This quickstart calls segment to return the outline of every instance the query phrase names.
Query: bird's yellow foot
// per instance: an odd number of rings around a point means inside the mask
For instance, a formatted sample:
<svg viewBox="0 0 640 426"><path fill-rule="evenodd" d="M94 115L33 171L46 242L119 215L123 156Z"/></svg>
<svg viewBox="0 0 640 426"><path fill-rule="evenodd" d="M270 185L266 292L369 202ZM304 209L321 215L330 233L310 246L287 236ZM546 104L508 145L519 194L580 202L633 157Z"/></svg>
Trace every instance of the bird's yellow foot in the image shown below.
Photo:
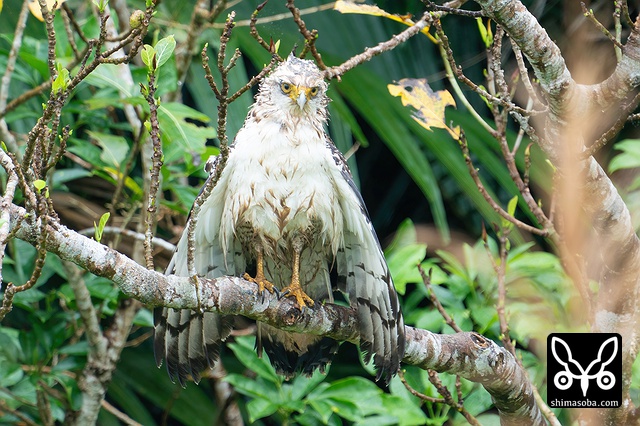
<svg viewBox="0 0 640 426"><path fill-rule="evenodd" d="M243 274L243 278L258 285L259 293L261 293L265 290L273 294L275 290L275 286L271 282L267 280L263 274L258 273L255 278L251 277L248 273Z"/></svg>
<svg viewBox="0 0 640 426"><path fill-rule="evenodd" d="M289 286L281 289L281 294L286 297L294 297L301 309L307 306L314 306L314 300L308 296L302 289L299 284L293 283Z"/></svg>

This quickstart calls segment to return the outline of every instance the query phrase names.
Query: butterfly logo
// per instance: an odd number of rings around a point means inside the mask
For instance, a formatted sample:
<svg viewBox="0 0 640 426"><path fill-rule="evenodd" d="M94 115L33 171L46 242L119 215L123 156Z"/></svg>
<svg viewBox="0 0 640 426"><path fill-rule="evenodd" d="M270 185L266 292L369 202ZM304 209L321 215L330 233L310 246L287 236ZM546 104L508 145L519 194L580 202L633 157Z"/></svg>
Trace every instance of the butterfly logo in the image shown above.
<svg viewBox="0 0 640 426"><path fill-rule="evenodd" d="M574 359L570 348L566 342L557 336L553 336L551 340L551 349L554 357L557 362L564 367L564 371L557 372L553 379L556 387L560 390L565 390L571 387L574 379L579 380L583 395L585 398L589 386L590 380L595 379L598 386L603 390L609 390L615 385L616 381L614 374L604 369L615 359L618 349L618 341L616 337L612 337L603 342L598 351L597 358L590 363L585 369L579 362ZM604 350L611 345L611 354L605 361L603 358L608 352Z"/></svg>

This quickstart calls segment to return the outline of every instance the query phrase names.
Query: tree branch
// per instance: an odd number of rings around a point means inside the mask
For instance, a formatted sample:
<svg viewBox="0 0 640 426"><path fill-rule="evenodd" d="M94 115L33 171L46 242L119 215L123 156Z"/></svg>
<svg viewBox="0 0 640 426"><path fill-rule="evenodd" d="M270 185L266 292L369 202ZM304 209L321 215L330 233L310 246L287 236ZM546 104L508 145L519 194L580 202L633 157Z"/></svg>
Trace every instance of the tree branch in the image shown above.
<svg viewBox="0 0 640 426"><path fill-rule="evenodd" d="M48 226L46 249L57 254L64 260L70 261L97 275L111 279L123 293L148 305L219 312L230 315L242 315L285 330L327 336L339 341L358 342L356 316L351 308L332 304L317 304L301 313L294 300L268 293L258 294L255 284L238 277L223 277L216 279L197 278L199 284L194 287L192 278L165 275L145 268L122 254L56 223L52 223ZM405 330L407 341L404 363L458 375L480 383L491 393L501 414L527 424L542 424L541 415L536 405L526 372L518 367L516 359L505 349L476 333L459 333L451 335L440 335L406 326ZM22 221L15 236L35 245L41 232L36 221L29 218ZM9 209L12 226L28 213L23 208L12 204ZM116 352L118 348L108 348L109 353Z"/></svg>
<svg viewBox="0 0 640 426"><path fill-rule="evenodd" d="M611 128L620 114L620 105L640 102L636 94L640 85L640 19L636 20L622 52L622 56L613 73L601 83L590 85L577 84L572 78L558 47L522 3L511 0L476 0L485 14L504 29L525 55L539 81L542 94L550 107L540 133L539 145L558 170L560 187L559 199L564 203L560 210L565 215L563 237L568 245L561 255L588 264L591 276L600 286L594 301L594 331L619 332L623 337L624 405L631 403L628 392L631 378L631 367L637 355L640 342L638 331L638 306L640 282L640 241L635 232L629 211L607 174L593 157L584 158L580 155L591 142L602 135L602 127ZM627 410L605 410L606 424L624 424ZM627 110L632 111L638 105L627 105ZM575 221L579 217L586 217L585 221ZM598 123L590 127L584 123Z"/></svg>

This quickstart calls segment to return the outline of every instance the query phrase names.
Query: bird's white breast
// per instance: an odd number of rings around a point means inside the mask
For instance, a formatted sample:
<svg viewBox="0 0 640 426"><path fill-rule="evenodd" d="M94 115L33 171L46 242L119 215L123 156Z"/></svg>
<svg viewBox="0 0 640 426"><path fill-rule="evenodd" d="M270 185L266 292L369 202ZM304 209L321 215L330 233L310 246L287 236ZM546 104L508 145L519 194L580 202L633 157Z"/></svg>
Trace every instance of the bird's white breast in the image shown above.
<svg viewBox="0 0 640 426"><path fill-rule="evenodd" d="M250 225L262 241L264 250L275 249L275 245L284 243L298 233L307 231L312 225L321 227L313 232L314 238L319 238L334 254L342 243L344 219L341 203L339 171L326 145L324 133L309 125L300 124L293 130L282 129L278 123L267 120L245 126L237 136L236 141L218 185L225 188L225 194L216 201L224 203L220 223L219 235L222 248L230 246L239 226Z"/></svg>

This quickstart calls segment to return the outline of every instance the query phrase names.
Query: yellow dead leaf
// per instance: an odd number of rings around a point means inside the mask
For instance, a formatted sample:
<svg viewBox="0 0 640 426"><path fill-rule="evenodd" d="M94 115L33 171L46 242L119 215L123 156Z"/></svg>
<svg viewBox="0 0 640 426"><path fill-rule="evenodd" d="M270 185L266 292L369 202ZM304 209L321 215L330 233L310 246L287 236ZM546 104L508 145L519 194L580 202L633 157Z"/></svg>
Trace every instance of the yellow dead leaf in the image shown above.
<svg viewBox="0 0 640 426"><path fill-rule="evenodd" d="M440 128L447 130L454 139L458 140L460 133L459 127L450 128L445 121L445 107L450 105L455 107L455 102L451 94L445 90L434 92L428 84L426 79L411 79L407 78L399 81L395 84L389 84L387 87L392 96L400 97L404 106L412 106L416 111L412 116L417 122L427 129Z"/></svg>
<svg viewBox="0 0 640 426"><path fill-rule="evenodd" d="M409 26L412 26L416 23L411 19L411 15L398 15L389 13L378 7L373 5L358 4L351 1L339 0L334 3L334 10L344 13L360 14L384 17ZM431 39L435 44L437 41L429 32L429 28L427 25L421 32Z"/></svg>
<svg viewBox="0 0 640 426"><path fill-rule="evenodd" d="M42 15L40 6L38 0L34 0L28 3L28 7L33 16L39 20L44 22L44 19ZM56 5L56 9L59 9L65 0L57 0L57 5L55 0L45 0L49 11L52 11L55 3ZM1 7L1 2L0 5Z"/></svg>
<svg viewBox="0 0 640 426"><path fill-rule="evenodd" d="M0 13L2 10L3 4L3 0L0 0Z"/></svg>

